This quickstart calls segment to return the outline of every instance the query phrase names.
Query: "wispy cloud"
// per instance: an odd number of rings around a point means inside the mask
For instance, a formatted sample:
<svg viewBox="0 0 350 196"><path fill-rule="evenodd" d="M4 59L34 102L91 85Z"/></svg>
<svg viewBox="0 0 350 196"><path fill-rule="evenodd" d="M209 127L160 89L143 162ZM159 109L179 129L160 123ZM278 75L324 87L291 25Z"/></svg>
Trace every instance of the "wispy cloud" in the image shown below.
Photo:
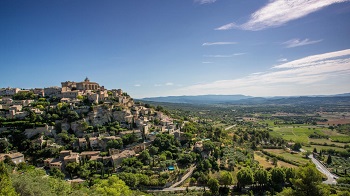
<svg viewBox="0 0 350 196"><path fill-rule="evenodd" d="M203 55L203 57L218 58L227 58L237 56L245 55L247 53L233 53L235 54L223 55Z"/></svg>
<svg viewBox="0 0 350 196"><path fill-rule="evenodd" d="M285 62L289 61L285 58L281 58L276 61L280 62Z"/></svg>
<svg viewBox="0 0 350 196"><path fill-rule="evenodd" d="M229 80L221 80L203 84L198 84L179 89L177 93L182 95L185 94L197 95L202 94L245 94L257 96L286 95L300 95L349 92L350 86L350 49L332 52L309 56L296 60L273 66L272 68L265 72L260 72L251 74L245 77Z"/></svg>
<svg viewBox="0 0 350 196"><path fill-rule="evenodd" d="M301 59L296 60L286 63L279 65L273 66L273 68L279 68L277 69L286 68L293 68L304 67L313 66L326 63L326 62L330 60L339 58L345 56L349 56L350 54L350 49L346 49L348 50L344 50L327 53L309 56Z"/></svg>
<svg viewBox="0 0 350 196"><path fill-rule="evenodd" d="M157 84L153 85L156 87L167 86L172 86L175 84L171 82L166 82L168 83L161 84Z"/></svg>
<svg viewBox="0 0 350 196"><path fill-rule="evenodd" d="M286 48L291 48L301 46L313 44L319 43L320 42L324 40L312 40L306 39L302 40L298 39L292 39L282 43L283 46L284 44Z"/></svg>
<svg viewBox="0 0 350 196"><path fill-rule="evenodd" d="M227 24L219 27L214 30L227 30L236 28L240 28L238 24L237 26L236 24L232 22L232 23Z"/></svg>
<svg viewBox="0 0 350 196"><path fill-rule="evenodd" d="M218 0L194 0L195 3L204 4L210 4L215 2Z"/></svg>
<svg viewBox="0 0 350 196"><path fill-rule="evenodd" d="M141 87L141 84L135 84L134 87Z"/></svg>
<svg viewBox="0 0 350 196"><path fill-rule="evenodd" d="M205 64L212 64L214 62L210 62L206 61L201 63Z"/></svg>
<svg viewBox="0 0 350 196"><path fill-rule="evenodd" d="M238 43L236 42L205 42L207 43L203 43L202 46L206 46L221 45L233 45Z"/></svg>
<svg viewBox="0 0 350 196"><path fill-rule="evenodd" d="M336 3L340 3L350 1L348 0L295 0L297 1L289 0L270 0L268 4L263 7L255 12L251 14L250 18L247 22L240 25L234 23L230 23L216 28L216 30L226 30L235 28L245 30L249 30L256 31L268 28L280 26L290 21L298 19L308 15L309 14L317 11L323 8Z"/></svg>

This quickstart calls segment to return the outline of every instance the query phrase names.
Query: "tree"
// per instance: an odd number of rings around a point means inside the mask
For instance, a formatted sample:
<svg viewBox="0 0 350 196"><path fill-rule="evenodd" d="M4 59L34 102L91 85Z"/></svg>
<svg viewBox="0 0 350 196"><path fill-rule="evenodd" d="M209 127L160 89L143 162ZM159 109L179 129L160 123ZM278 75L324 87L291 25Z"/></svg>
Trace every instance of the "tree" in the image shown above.
<svg viewBox="0 0 350 196"><path fill-rule="evenodd" d="M128 186L126 186L125 182L121 180L117 177L116 176L112 176L105 180L101 180L92 187L93 192L97 195L106 196L112 195L115 196L122 196L127 195L125 196L132 195L132 191L130 190Z"/></svg>
<svg viewBox="0 0 350 196"><path fill-rule="evenodd" d="M158 152L159 148L154 146L152 146L149 148L149 152L152 156L158 154Z"/></svg>
<svg viewBox="0 0 350 196"><path fill-rule="evenodd" d="M127 185L132 188L134 188L138 186L139 182L139 181L136 175L132 173L129 173L123 172L119 174L118 177L123 180L126 184Z"/></svg>
<svg viewBox="0 0 350 196"><path fill-rule="evenodd" d="M19 175L18 174L14 175L13 176L13 184L15 188L17 193L21 195L32 196L41 196L68 195L71 191L71 186L66 182L60 179L49 177L43 177L47 175L46 174L44 170L38 169L33 169L35 170L31 170Z"/></svg>
<svg viewBox="0 0 350 196"><path fill-rule="evenodd" d="M11 143L10 143L5 139L0 139L0 153L8 153L8 152L12 147Z"/></svg>
<svg viewBox="0 0 350 196"><path fill-rule="evenodd" d="M209 141L204 141L203 144L203 148L205 151L212 152L215 148L215 146L213 142Z"/></svg>
<svg viewBox="0 0 350 196"><path fill-rule="evenodd" d="M144 165L148 165L150 163L151 159L151 157L148 150L143 150L145 151L142 151L138 157L138 158Z"/></svg>
<svg viewBox="0 0 350 196"><path fill-rule="evenodd" d="M290 180L291 179L295 178L296 172L297 171L293 168L283 168L285 172L286 176L286 181L287 183L291 183Z"/></svg>
<svg viewBox="0 0 350 196"><path fill-rule="evenodd" d="M181 154L178 160L179 164L184 165L182 166L187 166L193 162L194 162L193 156L189 154Z"/></svg>
<svg viewBox="0 0 350 196"><path fill-rule="evenodd" d="M74 162L70 163L68 163L65 168L65 170L69 173L71 180L73 177L73 175L77 173L78 163Z"/></svg>
<svg viewBox="0 0 350 196"><path fill-rule="evenodd" d="M244 168L239 171L238 170L237 177L238 183L238 187L246 187L244 186L249 185L253 183L254 181L254 176L252 171L250 167L245 167L247 168Z"/></svg>
<svg viewBox="0 0 350 196"><path fill-rule="evenodd" d="M278 161L279 160L275 157L273 157L272 159L272 163L276 168Z"/></svg>
<svg viewBox="0 0 350 196"><path fill-rule="evenodd" d="M259 169L255 171L254 176L255 182L256 182L261 186L265 185L269 182L270 178L270 175L268 171L264 169Z"/></svg>
<svg viewBox="0 0 350 196"><path fill-rule="evenodd" d="M51 168L49 172L50 176L52 176L59 179L64 179L65 175L61 172L62 171L56 168Z"/></svg>
<svg viewBox="0 0 350 196"><path fill-rule="evenodd" d="M118 139L114 140L109 140L107 143L107 149L113 148L118 149L122 148L123 146L123 141L121 139Z"/></svg>
<svg viewBox="0 0 350 196"><path fill-rule="evenodd" d="M296 142L293 146L292 149L295 151L299 151L302 146L300 142Z"/></svg>
<svg viewBox="0 0 350 196"><path fill-rule="evenodd" d="M85 179L89 177L91 173L90 168L90 164L88 163L84 163L86 164L80 165L77 167L77 173L80 177L85 178Z"/></svg>
<svg viewBox="0 0 350 196"><path fill-rule="evenodd" d="M9 174L5 165L4 162L1 161L0 164L0 195L12 196L16 196L18 195L15 190L12 184L12 182L9 176Z"/></svg>
<svg viewBox="0 0 350 196"><path fill-rule="evenodd" d="M232 184L233 180L233 177L231 173L227 171L224 171L220 172L220 178L219 180L220 184L225 185L226 188L227 186Z"/></svg>
<svg viewBox="0 0 350 196"><path fill-rule="evenodd" d="M272 183L277 184L281 184L285 182L286 175L283 169L282 168L278 168L276 167L274 168L270 171L271 175L271 177Z"/></svg>
<svg viewBox="0 0 350 196"><path fill-rule="evenodd" d="M218 180L214 178L210 178L208 181L208 183L207 183L210 190L213 196L214 195L218 195L219 188L219 184Z"/></svg>
<svg viewBox="0 0 350 196"><path fill-rule="evenodd" d="M332 162L332 158L330 154L329 154L327 158L327 161L326 161L329 166Z"/></svg>
<svg viewBox="0 0 350 196"><path fill-rule="evenodd" d="M282 195L305 196L325 196L330 195L330 191L328 187L328 186L322 184L322 177L321 173L317 170L315 166L311 164L306 165L308 166L302 167L301 167L297 170L295 178L290 180L293 186L293 189L287 188L289 189L285 189L279 194Z"/></svg>

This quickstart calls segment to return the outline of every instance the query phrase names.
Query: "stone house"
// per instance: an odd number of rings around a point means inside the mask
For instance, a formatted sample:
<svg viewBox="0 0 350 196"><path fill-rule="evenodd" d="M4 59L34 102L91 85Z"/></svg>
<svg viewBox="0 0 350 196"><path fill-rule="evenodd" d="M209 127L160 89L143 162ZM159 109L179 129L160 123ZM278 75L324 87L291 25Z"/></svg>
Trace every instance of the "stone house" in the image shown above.
<svg viewBox="0 0 350 196"><path fill-rule="evenodd" d="M22 153L18 152L14 153L4 154L0 154L0 161L3 161L4 160L6 156L10 158L11 158L11 159L15 164L19 164L20 163L25 162L24 157L24 155Z"/></svg>

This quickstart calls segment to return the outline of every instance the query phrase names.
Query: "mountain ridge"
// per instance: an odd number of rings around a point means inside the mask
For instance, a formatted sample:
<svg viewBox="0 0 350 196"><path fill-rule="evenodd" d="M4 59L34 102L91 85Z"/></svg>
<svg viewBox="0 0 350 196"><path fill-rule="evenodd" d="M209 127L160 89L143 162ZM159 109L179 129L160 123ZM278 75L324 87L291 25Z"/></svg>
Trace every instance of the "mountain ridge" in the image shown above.
<svg viewBox="0 0 350 196"><path fill-rule="evenodd" d="M176 96L154 97L148 97L140 99L142 101L162 102L169 103L178 103L199 104L219 104L226 103L249 104L260 104L264 103L268 104L277 102L280 103L287 103L288 101L297 102L306 102L319 101L340 98L345 98L350 97L350 93L342 93L344 94L326 95L318 95L296 96L283 96L261 97L256 97L238 94L236 95L206 95L184 96Z"/></svg>

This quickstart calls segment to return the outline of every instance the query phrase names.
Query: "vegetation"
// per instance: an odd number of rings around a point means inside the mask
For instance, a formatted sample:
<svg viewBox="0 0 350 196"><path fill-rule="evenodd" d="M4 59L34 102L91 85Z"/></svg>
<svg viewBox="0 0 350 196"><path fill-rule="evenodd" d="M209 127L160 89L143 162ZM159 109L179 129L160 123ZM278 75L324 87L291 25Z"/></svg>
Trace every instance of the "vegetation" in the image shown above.
<svg viewBox="0 0 350 196"><path fill-rule="evenodd" d="M84 96L78 97L81 102L75 106L61 102L57 98L39 97L26 93L14 96L18 99L33 99L32 104L23 110L29 114L22 119L0 118L0 126L7 128L0 132L0 153L21 152L25 155L27 163L14 164L7 155L0 163L0 195L136 195L145 194L138 191L149 191L166 188L177 182L192 170L192 175L179 186L200 186L210 188L205 191L195 191L193 195L219 195L244 194L267 195L271 194L288 195L315 195L348 194L350 181L349 170L350 147L347 143L350 137L349 124L327 124L329 115L343 117L346 105L322 105L322 113L319 105L236 105L224 104L210 105L160 104L153 106L149 103L137 105L150 109L149 131L153 134L152 139L145 133L137 134L134 130L138 127L135 119L128 122L111 118L103 123L94 123L94 119L85 120L99 110L122 113L127 109L132 113L136 111L135 107L122 106L116 98L93 104ZM63 170L43 168L47 171L41 169L46 158L58 158L61 150L71 150L77 152L91 151L95 150L89 143L89 138L98 136L106 143L100 149L100 159L90 160L88 158L65 164ZM322 162L334 173L341 177L338 181L339 185L329 186L322 183L322 175L311 163L308 157L312 151L313 156ZM106 158L114 154L142 144L148 146L139 150L136 156L125 157L118 164ZM23 131L51 125L55 127L55 135L37 134L28 138ZM163 128L164 121L158 117L158 111L173 122L174 132ZM84 183L72 186L62 179L77 179L82 178ZM85 139L88 143L85 147L78 146L78 138ZM192 195L191 190L187 189L184 194ZM34 107L42 112L32 112Z"/></svg>

